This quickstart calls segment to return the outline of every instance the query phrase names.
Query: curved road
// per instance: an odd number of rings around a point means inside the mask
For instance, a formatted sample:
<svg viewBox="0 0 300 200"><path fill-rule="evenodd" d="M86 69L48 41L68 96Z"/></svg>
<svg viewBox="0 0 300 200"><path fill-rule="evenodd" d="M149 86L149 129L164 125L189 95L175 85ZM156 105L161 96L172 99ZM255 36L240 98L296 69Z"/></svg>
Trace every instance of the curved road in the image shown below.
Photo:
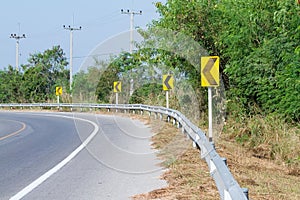
<svg viewBox="0 0 300 200"><path fill-rule="evenodd" d="M146 126L139 122L127 118L112 116L66 113L36 113L14 112L0 112L0 199L41 199L127 199L131 196L165 186L165 182L158 180L163 170L157 166L159 162L156 158L156 154L150 147L151 132ZM20 196L23 191L27 192Z"/></svg>

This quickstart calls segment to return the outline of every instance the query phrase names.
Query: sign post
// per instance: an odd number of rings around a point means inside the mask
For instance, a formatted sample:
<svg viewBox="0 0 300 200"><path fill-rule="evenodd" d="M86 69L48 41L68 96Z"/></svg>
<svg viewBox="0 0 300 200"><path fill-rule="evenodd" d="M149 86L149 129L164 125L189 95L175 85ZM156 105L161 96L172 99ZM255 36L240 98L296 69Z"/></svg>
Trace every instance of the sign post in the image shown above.
<svg viewBox="0 0 300 200"><path fill-rule="evenodd" d="M114 83L114 93L116 93L116 104L118 104L118 93L121 92L121 87L122 89L121 84L122 86L121 81L117 81L115 82Z"/></svg>
<svg viewBox="0 0 300 200"><path fill-rule="evenodd" d="M59 105L60 101L60 97L62 94L62 86L58 86L57 88L56 86L56 91L55 91L57 98L57 102Z"/></svg>
<svg viewBox="0 0 300 200"><path fill-rule="evenodd" d="M208 117L209 125L208 129L209 141L211 142L213 141L213 137L212 118L212 87L218 87L219 85L219 57L217 56L211 56L207 57L201 57L201 86L204 87L208 87Z"/></svg>
<svg viewBox="0 0 300 200"><path fill-rule="evenodd" d="M170 90L174 88L174 79L172 75L163 75L163 90L166 91L166 108L169 108L169 90Z"/></svg>

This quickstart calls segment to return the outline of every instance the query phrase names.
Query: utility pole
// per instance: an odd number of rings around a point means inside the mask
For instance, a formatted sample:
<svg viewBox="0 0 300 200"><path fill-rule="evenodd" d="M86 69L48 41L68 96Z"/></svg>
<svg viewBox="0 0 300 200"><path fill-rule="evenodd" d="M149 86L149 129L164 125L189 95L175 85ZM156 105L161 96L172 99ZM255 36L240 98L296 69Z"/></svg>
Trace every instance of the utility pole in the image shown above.
<svg viewBox="0 0 300 200"><path fill-rule="evenodd" d="M82 29L81 25L79 28L75 27L71 27L70 25L68 26L63 25L63 28L70 31L70 64L69 62L70 70L70 91L72 95L72 91L73 75L73 31L81 30Z"/></svg>
<svg viewBox="0 0 300 200"><path fill-rule="evenodd" d="M16 39L16 70L19 71L19 40L25 38L26 38L25 34L20 35L18 34L19 35L15 34L11 34L10 38Z"/></svg>
<svg viewBox="0 0 300 200"><path fill-rule="evenodd" d="M130 15L130 51L131 55L133 51L134 40L133 36L134 26L134 15L142 15L142 11L140 10L139 12L131 11L129 9L125 11L122 8L121 10L121 14L125 14ZM133 79L131 79L130 82L130 96L132 96L133 92Z"/></svg>

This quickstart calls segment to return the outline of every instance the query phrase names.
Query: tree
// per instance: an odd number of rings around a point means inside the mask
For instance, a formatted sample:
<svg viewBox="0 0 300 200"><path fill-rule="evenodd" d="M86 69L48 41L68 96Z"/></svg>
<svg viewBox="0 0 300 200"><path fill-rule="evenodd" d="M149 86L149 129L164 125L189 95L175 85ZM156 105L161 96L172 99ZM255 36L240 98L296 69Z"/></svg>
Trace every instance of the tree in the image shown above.
<svg viewBox="0 0 300 200"><path fill-rule="evenodd" d="M96 90L100 80L102 69L95 66L87 68L87 72L83 71L83 70L76 74L74 78L73 97L73 102L93 102L97 101L97 99ZM106 63L102 63L103 66Z"/></svg>
<svg viewBox="0 0 300 200"><path fill-rule="evenodd" d="M65 55L63 51L60 46L55 46L51 49L46 50L42 53L38 53L31 55L28 61L30 63L22 67L24 72L22 80L22 87L25 101L30 102L45 102L55 99L55 86L63 86L65 91L68 91L69 73L66 69L67 63Z"/></svg>
<svg viewBox="0 0 300 200"><path fill-rule="evenodd" d="M4 69L3 71L0 71L0 83L1 81L0 88L0 101L3 103L18 102L22 102L22 95L22 91L20 87L20 83L22 80L22 74L15 69L11 66L8 66L8 69Z"/></svg>
<svg viewBox="0 0 300 200"><path fill-rule="evenodd" d="M234 0L213 0L209 1L203 0L196 0L192 1L184 0L170 0L164 5L157 3L156 5L161 16L158 21L154 21L150 27L158 27L167 28L190 36L207 50L210 55L219 55L221 58L221 72L227 91L228 97L234 100L236 99L244 105L248 112L252 110L252 105L258 106L264 113L276 112L289 119L299 120L300 97L299 81L300 77L299 72L299 56L300 48L299 42L300 6L293 1L285 0L281 1L261 0L238 1ZM189 69L181 68L188 73Z"/></svg>

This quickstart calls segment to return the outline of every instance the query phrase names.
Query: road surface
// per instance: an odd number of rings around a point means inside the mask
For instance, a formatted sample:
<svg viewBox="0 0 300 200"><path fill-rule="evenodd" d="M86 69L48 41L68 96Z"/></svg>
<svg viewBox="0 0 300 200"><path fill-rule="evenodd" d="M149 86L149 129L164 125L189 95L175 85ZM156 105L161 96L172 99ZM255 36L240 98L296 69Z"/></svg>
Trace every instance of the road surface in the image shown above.
<svg viewBox="0 0 300 200"><path fill-rule="evenodd" d="M151 147L151 131L141 122L124 117L74 113L40 113L18 112L0 112L0 199L26 199L31 200L42 199L127 199L136 194L143 193L166 186L165 182L159 179L163 170L159 165L160 161L157 158L157 153Z"/></svg>

